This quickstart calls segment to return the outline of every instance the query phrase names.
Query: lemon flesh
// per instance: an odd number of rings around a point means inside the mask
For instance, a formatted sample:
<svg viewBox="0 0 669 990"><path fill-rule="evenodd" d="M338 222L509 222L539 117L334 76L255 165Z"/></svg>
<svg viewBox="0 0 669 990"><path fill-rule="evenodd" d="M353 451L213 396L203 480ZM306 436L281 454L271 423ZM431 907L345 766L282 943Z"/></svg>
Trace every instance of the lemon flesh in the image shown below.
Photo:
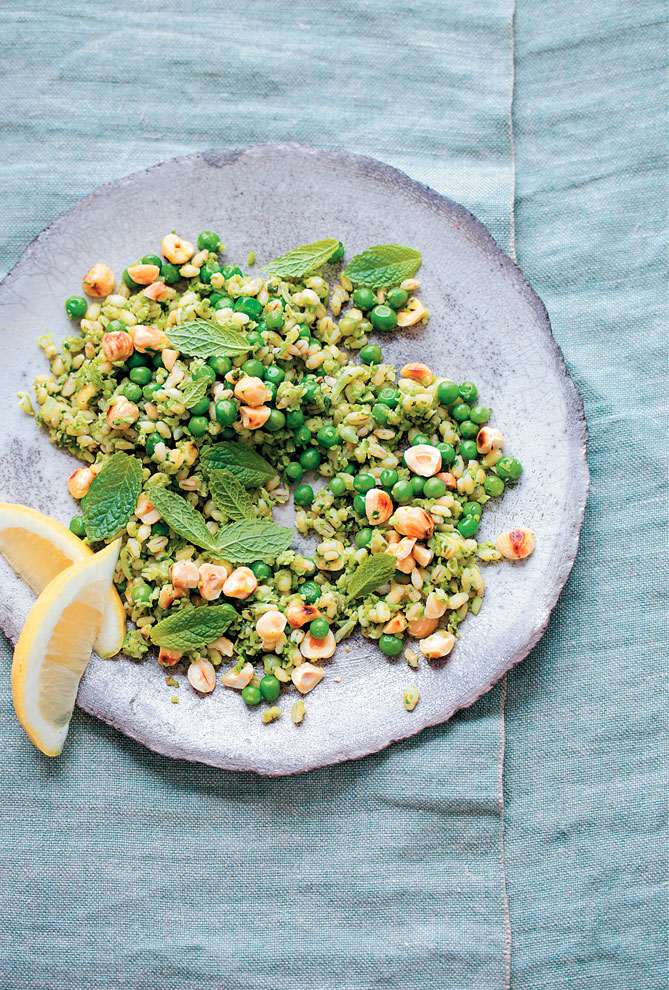
<svg viewBox="0 0 669 990"><path fill-rule="evenodd" d="M48 584L31 609L15 648L11 675L14 706L19 720L32 742L46 755L55 756L61 752L67 733L80 680L90 657L95 638L109 603L109 592L121 544L117 541L95 555L91 555L63 570Z"/></svg>
<svg viewBox="0 0 669 990"><path fill-rule="evenodd" d="M36 510L23 506L0 502L0 552L17 573L38 596L55 576L73 563L89 559L93 556L92 550L62 524ZM93 647L100 657L107 658L119 652L125 635L126 625L126 614L120 598L115 589L110 586L105 614Z"/></svg>

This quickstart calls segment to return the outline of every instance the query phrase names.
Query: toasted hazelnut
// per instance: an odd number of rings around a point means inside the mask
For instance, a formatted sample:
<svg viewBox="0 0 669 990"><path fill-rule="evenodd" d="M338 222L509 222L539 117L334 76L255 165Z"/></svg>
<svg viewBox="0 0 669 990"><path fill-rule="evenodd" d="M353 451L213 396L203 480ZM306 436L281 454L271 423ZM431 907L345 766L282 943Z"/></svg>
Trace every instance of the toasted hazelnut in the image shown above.
<svg viewBox="0 0 669 990"><path fill-rule="evenodd" d="M427 567L434 557L434 552L429 548L425 547L420 544L414 545L413 556L417 564L421 567Z"/></svg>
<svg viewBox="0 0 669 990"><path fill-rule="evenodd" d="M402 535L423 539L431 537L434 531L434 522L429 514L419 507L405 506L400 506L395 512L392 519L395 530Z"/></svg>
<svg viewBox="0 0 669 990"><path fill-rule="evenodd" d="M216 672L211 662L205 659L200 659L190 664L187 673L187 677L189 682L194 689L200 693L209 693L213 691L216 685Z"/></svg>
<svg viewBox="0 0 669 990"><path fill-rule="evenodd" d="M223 589L223 593L228 597L244 600L255 591L257 587L257 580L250 568L242 566L235 569L226 580Z"/></svg>
<svg viewBox="0 0 669 990"><path fill-rule="evenodd" d="M135 283L142 285L148 285L156 281L160 274L160 270L157 265L149 264L138 264L128 268L128 274Z"/></svg>
<svg viewBox="0 0 669 990"><path fill-rule="evenodd" d="M139 416L139 410L137 406L121 395L115 401L108 409L106 415L107 422L113 429L122 430L129 428L136 422Z"/></svg>
<svg viewBox="0 0 669 990"><path fill-rule="evenodd" d="M173 666L182 658L183 654L181 651L168 649L164 647L160 647L158 661L160 665L167 667Z"/></svg>
<svg viewBox="0 0 669 990"><path fill-rule="evenodd" d="M148 525L153 525L162 518L160 513L152 504L148 495L144 491L139 496L135 512L142 522Z"/></svg>
<svg viewBox="0 0 669 990"><path fill-rule="evenodd" d="M200 594L205 600L210 601L218 599L221 594L228 579L228 570L223 566L206 563L202 563L198 570L198 589Z"/></svg>
<svg viewBox="0 0 669 990"><path fill-rule="evenodd" d="M234 388L234 396L248 406L253 407L263 406L267 395L266 387L264 383L260 378L252 376L245 376L237 382Z"/></svg>
<svg viewBox="0 0 669 990"><path fill-rule="evenodd" d="M224 636L222 636L209 644L209 647L214 648L223 655L229 657L233 656L233 644L231 640Z"/></svg>
<svg viewBox="0 0 669 990"><path fill-rule="evenodd" d="M504 436L500 430L485 426L478 432L476 441L477 447L477 451L481 454L487 454L494 449L502 449L504 442Z"/></svg>
<svg viewBox="0 0 669 990"><path fill-rule="evenodd" d="M534 537L530 530L522 527L517 529L500 534L497 539L496 544L498 550L506 559L523 559L529 556L533 553L535 544Z"/></svg>
<svg viewBox="0 0 669 990"><path fill-rule="evenodd" d="M158 604L160 608L167 610L170 608L174 601L184 597L184 591L180 589L175 589L173 585L168 583L168 584L162 586L158 596Z"/></svg>
<svg viewBox="0 0 669 990"><path fill-rule="evenodd" d="M419 644L421 651L425 657L434 659L447 656L452 650L455 643L455 637L450 633L444 630L440 630L430 635L426 638L420 639Z"/></svg>
<svg viewBox="0 0 669 990"><path fill-rule="evenodd" d="M404 454L404 458L407 466L413 473L423 477L430 477L436 474L441 470L442 462L441 452L436 447L426 444L418 444L407 449Z"/></svg>
<svg viewBox="0 0 669 990"><path fill-rule="evenodd" d="M434 374L427 365L420 363L409 363L402 368L400 373L401 377L420 383L424 386L428 386L434 382L435 378Z"/></svg>
<svg viewBox="0 0 669 990"><path fill-rule="evenodd" d="M453 474L446 471L436 473L436 477L443 481L447 489L453 491L457 489L457 480Z"/></svg>
<svg viewBox="0 0 669 990"><path fill-rule="evenodd" d="M174 289L168 286L162 281L156 281L144 289L141 294L155 301L162 302L171 297L174 293Z"/></svg>
<svg viewBox="0 0 669 990"><path fill-rule="evenodd" d="M406 619L403 614L399 612L394 616L384 625L383 630L384 634L395 634L403 632L406 629L407 623Z"/></svg>
<svg viewBox="0 0 669 990"><path fill-rule="evenodd" d="M145 353L146 349L155 350L160 350L169 345L164 331L160 330L154 326L137 324L130 330L133 340L135 349L140 353Z"/></svg>
<svg viewBox="0 0 669 990"><path fill-rule="evenodd" d="M414 325L424 318L427 312L425 308L417 298L412 296L408 301L405 308L397 313L398 321L398 326L403 327Z"/></svg>
<svg viewBox="0 0 669 990"><path fill-rule="evenodd" d="M89 467L82 467L71 474L67 483L68 490L71 496L76 499L82 499L87 493L93 481L94 474Z"/></svg>
<svg viewBox="0 0 669 990"><path fill-rule="evenodd" d="M308 630L300 645L300 651L306 659L328 659L334 655L336 648L336 641L331 629L325 638L321 639L316 639Z"/></svg>
<svg viewBox="0 0 669 990"><path fill-rule="evenodd" d="M175 265L183 265L192 257L195 252L193 244L185 240L183 240L177 235L173 233L167 235L162 239L161 246L161 251L164 257L170 262Z"/></svg>
<svg viewBox="0 0 669 990"><path fill-rule="evenodd" d="M287 608L286 613L286 617L288 622L292 628L300 628L314 619L319 617L321 613L314 605L310 605L299 603L294 603Z"/></svg>
<svg viewBox="0 0 669 990"><path fill-rule="evenodd" d="M425 605L424 614L425 618L433 619L434 618L439 619L446 611L447 607L445 603L440 600L434 592L430 592L427 597Z"/></svg>
<svg viewBox="0 0 669 990"><path fill-rule="evenodd" d="M108 332L102 335L102 352L104 359L113 363L123 361L132 355L134 348L133 339L130 333L121 330L121 331Z"/></svg>
<svg viewBox="0 0 669 990"><path fill-rule="evenodd" d="M323 671L315 665L310 663L303 663L294 669L291 675L291 679L296 688L301 694L305 694L312 690L322 679L324 675Z"/></svg>
<svg viewBox="0 0 669 990"><path fill-rule="evenodd" d="M393 503L389 494L381 489L377 488L373 488L365 494L365 510L367 518L371 525L378 525L388 520L393 512Z"/></svg>
<svg viewBox="0 0 669 990"><path fill-rule="evenodd" d="M240 406L241 422L243 428L253 430L261 428L266 423L269 418L271 411L270 407L264 405L253 407L243 405Z"/></svg>
<svg viewBox="0 0 669 990"><path fill-rule="evenodd" d="M111 268L107 264L97 263L87 272L82 281L82 285L85 293L94 297L102 297L107 296L113 292L115 285L115 277Z"/></svg>
<svg viewBox="0 0 669 990"><path fill-rule="evenodd" d="M182 589L192 589L197 587L200 579L199 571L197 566L193 561L176 561L172 566L170 572L170 578L175 588Z"/></svg>
<svg viewBox="0 0 669 990"><path fill-rule="evenodd" d="M423 617L412 620L408 622L408 631L411 636L419 639L430 635L437 627L439 619Z"/></svg>
<svg viewBox="0 0 669 990"><path fill-rule="evenodd" d="M173 370L175 363L179 356L179 351L171 348L163 348L161 352L161 356L164 366L169 373Z"/></svg>
<svg viewBox="0 0 669 990"><path fill-rule="evenodd" d="M235 672L234 668L224 673L221 678L222 685L237 690L241 690L249 684L254 675L254 669L251 663L246 663L239 672Z"/></svg>
<svg viewBox="0 0 669 990"><path fill-rule="evenodd" d="M256 623L256 631L261 638L266 642L272 642L278 640L283 634L287 620L286 616L278 610L270 610L259 617Z"/></svg>

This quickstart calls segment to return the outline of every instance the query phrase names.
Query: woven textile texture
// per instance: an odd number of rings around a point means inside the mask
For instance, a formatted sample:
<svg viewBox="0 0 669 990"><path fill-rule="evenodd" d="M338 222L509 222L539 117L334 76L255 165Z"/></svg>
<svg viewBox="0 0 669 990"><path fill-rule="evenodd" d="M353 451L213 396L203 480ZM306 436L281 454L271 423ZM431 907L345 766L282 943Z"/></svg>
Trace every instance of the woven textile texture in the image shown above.
<svg viewBox="0 0 669 990"><path fill-rule="evenodd" d="M301 987L323 990L536 990L659 990L666 985L666 902L659 885L666 876L666 733L663 728L666 591L666 312L665 11L657 0L625 5L599 0L574 10L553 0L467 4L452 0L341 0L337 3L259 0L245 8L214 0L178 6L113 0L104 7L77 0L6 0L0 7L0 118L3 122L0 275L11 268L33 235L97 185L175 155L219 144L293 140L366 153L387 161L468 206L517 259L548 307L555 333L586 403L593 484L577 563L545 637L531 655L477 705L443 725L366 759L288 779L266 780L162 759L78 712L67 748L57 763L41 757L23 736L11 711L8 644L0 643L0 796L0 987L10 990L246 990Z"/></svg>

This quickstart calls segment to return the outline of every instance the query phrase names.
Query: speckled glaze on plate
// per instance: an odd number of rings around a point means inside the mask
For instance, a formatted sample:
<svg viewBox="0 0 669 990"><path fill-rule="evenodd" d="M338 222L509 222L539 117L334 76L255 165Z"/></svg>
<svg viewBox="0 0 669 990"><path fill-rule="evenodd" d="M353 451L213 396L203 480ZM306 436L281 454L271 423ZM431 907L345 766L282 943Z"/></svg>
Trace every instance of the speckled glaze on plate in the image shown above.
<svg viewBox="0 0 669 990"><path fill-rule="evenodd" d="M238 693L220 688L204 699L195 695L182 675L178 704L171 703L164 670L154 662L103 661L94 655L80 686L78 705L157 752L223 768L273 775L290 774L368 754L446 719L481 696L540 639L574 561L587 494L586 433L582 402L552 334L544 306L515 266L470 212L392 168L370 158L294 145L269 144L242 148L220 148L168 161L100 188L45 230L29 247L0 287L0 319L3 347L0 392L5 419L0 444L3 468L2 499L32 506L67 523L76 509L65 488L76 461L55 447L16 405L16 391L30 389L35 374L48 370L36 338L48 330L58 339L73 330L62 309L65 297L80 290L80 278L95 261L107 261L118 275L128 261L157 248L163 235L173 229L193 241L202 228L220 231L229 260L243 264L250 250L256 250L256 268L296 245L332 235L344 240L347 258L373 244L396 241L418 248L423 255L421 298L432 314L428 327L377 336L386 360L400 366L410 359L426 361L437 374L477 382L483 403L493 406L493 421L507 436L506 450L524 463L523 482L484 514L479 539L494 539L499 531L523 524L535 531L536 551L526 562L485 567L486 595L480 614L463 622L460 639L447 663L411 670L402 658L389 662L374 644L356 636L339 648L320 687L306 698L307 716L299 729L290 723L288 695L282 702L285 716L269 727L245 707ZM0 625L15 642L33 598L1 558ZM412 714L403 710L402 691L413 683L420 687L421 700Z"/></svg>

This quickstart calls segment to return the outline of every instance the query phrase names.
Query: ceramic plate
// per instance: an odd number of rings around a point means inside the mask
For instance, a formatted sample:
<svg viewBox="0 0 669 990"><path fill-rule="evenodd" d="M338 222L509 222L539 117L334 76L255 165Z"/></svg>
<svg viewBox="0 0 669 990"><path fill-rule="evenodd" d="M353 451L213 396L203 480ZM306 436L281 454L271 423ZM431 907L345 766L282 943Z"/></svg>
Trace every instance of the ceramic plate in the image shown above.
<svg viewBox="0 0 669 990"><path fill-rule="evenodd" d="M457 381L474 380L507 439L506 450L524 463L523 482L484 514L479 539L494 539L499 532L522 524L534 530L537 550L526 562L485 568L486 596L480 614L463 622L460 639L446 664L410 670L402 658L389 662L373 643L353 637L328 666L324 682L307 699L307 717L298 729L287 715L269 727L245 707L238 694L221 688L200 699L180 676L179 704L171 704L164 670L154 662L91 660L78 693L79 706L157 752L230 769L280 776L368 754L450 717L456 710L472 704L533 647L544 631L575 557L587 492L586 433L582 403L551 332L546 310L517 267L497 246L485 228L467 210L378 161L346 153L274 144L240 148L221 148L170 161L102 187L65 214L32 243L0 288L3 359L1 367L3 500L31 505L67 523L75 511L65 480L78 464L66 453L56 449L16 405L17 389L30 390L34 375L48 370L36 337L51 330L57 339L73 331L62 306L67 295L80 292L80 279L94 261L107 261L118 274L130 259L157 248L163 235L173 229L193 240L202 228L219 231L227 248L226 259L242 263L254 248L257 268L295 245L334 235L344 240L347 258L373 244L399 241L422 251L421 299L432 313L427 327L382 336L384 358L398 366L416 358ZM33 598L1 559L2 589L0 621L7 635L15 641ZM421 690L420 702L412 714L403 710L402 690L415 682Z"/></svg>

